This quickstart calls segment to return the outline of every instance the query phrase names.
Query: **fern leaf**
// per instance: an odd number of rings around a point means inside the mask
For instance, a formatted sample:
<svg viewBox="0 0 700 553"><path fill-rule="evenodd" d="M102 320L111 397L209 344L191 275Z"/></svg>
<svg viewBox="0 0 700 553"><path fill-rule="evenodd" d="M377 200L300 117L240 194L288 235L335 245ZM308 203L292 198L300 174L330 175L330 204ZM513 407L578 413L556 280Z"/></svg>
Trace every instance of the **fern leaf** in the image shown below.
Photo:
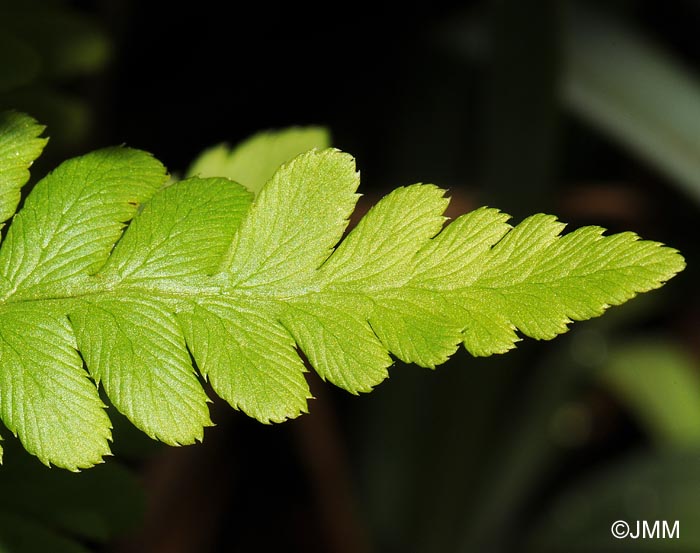
<svg viewBox="0 0 700 553"><path fill-rule="evenodd" d="M684 267L683 258L674 250L627 233L605 237L601 228L588 227L560 236L564 225L549 215L536 215L511 228L506 214L484 207L444 225L448 200L439 187L419 184L397 189L379 202L341 242L357 197L359 181L352 156L332 149L315 150L299 155L276 171L254 199L245 187L225 178L190 178L163 189L165 169L147 153L115 147L68 161L36 185L12 223L0 252L0 417L26 448L44 462L75 470L96 463L107 453L110 427L94 383L102 386L111 404L151 437L176 445L202 440L203 428L210 424L206 397L189 356L215 391L233 406L263 422L280 422L305 412L310 394L298 348L323 378L353 393L368 391L386 378L394 357L430 368L443 363L462 344L475 355L488 355L512 349L520 333L547 340L566 330L570 321L591 318L639 293L658 287Z"/></svg>
<svg viewBox="0 0 700 553"><path fill-rule="evenodd" d="M29 167L39 156L48 140L39 137L45 128L31 118L23 114L12 112L0 113L0 166L0 223L4 222L14 214L21 197L20 191L30 178ZM0 224L0 229L4 226Z"/></svg>
<svg viewBox="0 0 700 553"><path fill-rule="evenodd" d="M253 193L258 193L280 166L300 154L313 149L324 149L330 147L330 135L324 127L310 127L294 127L279 131L264 131L254 135L232 149L225 144L220 144L204 151L192 164L187 172L188 176L213 177L226 177L242 184Z"/></svg>
<svg viewBox="0 0 700 553"><path fill-rule="evenodd" d="M5 221L14 214L21 198L21 188L26 184L30 177L29 168L42 152L47 140L39 137L45 128L26 115L13 112L2 112L0 116L0 231L4 226ZM0 445L0 464L3 457L3 449Z"/></svg>

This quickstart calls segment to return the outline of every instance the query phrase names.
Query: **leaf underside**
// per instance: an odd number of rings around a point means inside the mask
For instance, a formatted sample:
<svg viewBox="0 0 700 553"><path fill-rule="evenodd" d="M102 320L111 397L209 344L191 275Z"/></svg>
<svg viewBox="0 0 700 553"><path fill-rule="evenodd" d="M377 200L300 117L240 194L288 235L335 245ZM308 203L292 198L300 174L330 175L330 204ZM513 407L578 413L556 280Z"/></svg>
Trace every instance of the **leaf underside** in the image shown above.
<svg viewBox="0 0 700 553"><path fill-rule="evenodd" d="M444 362L462 344L474 355L484 356L512 349L520 334L547 340L567 330L570 321L592 318L640 293L660 286L685 266L676 250L625 233L605 237L601 228L588 226L562 236L563 225L550 215L536 215L511 228L506 215L492 208L480 208L445 225L446 192L430 184L400 187L378 202L346 237L342 238L358 197L359 179L352 156L333 149L312 150L283 165L255 196L238 183L221 177L193 177L165 187L166 171L150 154L126 148L108 148L66 162L37 184L10 226L0 252L0 417L27 449L45 463L76 470L96 464L108 453L111 426L95 384L101 385L111 404L151 437L173 445L201 441L204 427L210 425L206 396L194 367L228 403L262 422L280 422L306 412L310 395L299 350L322 378L353 393L368 391L385 379L394 358L432 368ZM4 126L0 144L36 140L36 127L8 131ZM26 169L40 149L35 145L24 158L24 172L13 183L26 179Z"/></svg>

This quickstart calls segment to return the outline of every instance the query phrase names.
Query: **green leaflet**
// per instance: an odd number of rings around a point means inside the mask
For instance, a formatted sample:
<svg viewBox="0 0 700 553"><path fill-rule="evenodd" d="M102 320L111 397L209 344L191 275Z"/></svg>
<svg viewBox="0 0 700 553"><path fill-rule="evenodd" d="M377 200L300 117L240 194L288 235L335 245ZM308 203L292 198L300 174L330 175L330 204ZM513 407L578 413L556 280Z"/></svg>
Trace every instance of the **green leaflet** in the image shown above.
<svg viewBox="0 0 700 553"><path fill-rule="evenodd" d="M147 154L127 149L107 149L68 161L38 183L13 221L0 251L0 354L0 412L5 423L12 432L19 436L25 448L43 461L74 470L93 465L109 452L110 424L95 387L89 382L78 353L75 334L67 318L68 312L60 298L79 295L88 276L104 264L125 222L135 214L139 203L155 192L165 180L165 171L159 163Z"/></svg>
<svg viewBox="0 0 700 553"><path fill-rule="evenodd" d="M179 314L187 342L201 372L209 379L214 390L234 407L263 422L280 422L307 411L306 400L312 397L303 375L305 368L295 349L294 340L278 322L281 301L255 301L242 296L235 298L223 298L213 297L197 299L189 310Z"/></svg>
<svg viewBox="0 0 700 553"><path fill-rule="evenodd" d="M439 187L420 184L399 188L380 201L341 242L357 197L358 177L352 156L332 149L303 153L281 167L254 198L243 186L224 178L190 178L163 189L165 170L147 153L121 148L98 151L66 162L37 185L12 223L0 253L0 413L6 425L43 461L72 469L93 465L108 452L109 422L87 373L102 386L112 405L150 436L175 445L202 440L203 428L211 424L205 396L189 357L219 396L262 422L278 422L305 413L310 396L298 347L321 377L351 392L368 391L386 378L393 357L431 368L441 364L463 343L474 355L487 355L512 349L518 332L541 340L565 331L569 322L592 317L640 292L658 287L685 266L678 252L628 233L604 237L601 229L590 226L560 237L563 225L550 216L537 214L511 229L506 215L489 208L479 209L444 226L448 201Z"/></svg>
<svg viewBox="0 0 700 553"><path fill-rule="evenodd" d="M100 272L106 278L130 282L146 282L162 278L211 275L218 268L235 232L252 200L252 193L224 178L190 178L165 188L145 206L140 216L130 225L129 230L116 246L114 253Z"/></svg>
<svg viewBox="0 0 700 553"><path fill-rule="evenodd" d="M356 172L352 158L347 154L332 150L299 156L274 175L258 196L254 205L242 222L220 266L230 288L250 289L262 287L277 291L288 289L294 291L309 285L319 266L326 260L343 233L358 196L355 192L359 184L359 176ZM289 209L279 210L280 205L286 205Z"/></svg>
<svg viewBox="0 0 700 553"><path fill-rule="evenodd" d="M144 293L127 294L100 294L80 300L70 312L69 317L75 331L78 347L93 378L101 384L114 406L151 437L173 445L189 443L202 439L203 426L211 425L206 404L207 399L193 371L183 337L173 314L157 300L149 300Z"/></svg>
<svg viewBox="0 0 700 553"><path fill-rule="evenodd" d="M165 171L161 164L146 153L124 148L109 148L67 161L38 183L27 199L23 208L14 218L0 252L0 299L13 301L62 297L74 293L81 288L86 277L96 272L106 261L115 242L121 235L124 224L135 215L140 204L150 198L165 182Z"/></svg>
<svg viewBox="0 0 700 553"><path fill-rule="evenodd" d="M26 115L12 112L0 113L0 165L0 223L4 222L13 215L20 200L20 190L29 179L29 168L35 159L39 157L47 141L46 139L38 138L45 128Z"/></svg>
<svg viewBox="0 0 700 553"><path fill-rule="evenodd" d="M294 127L279 131L266 131L258 133L231 149L225 144L220 144L204 151L193 163L187 172L188 176L213 177L226 177L242 184L251 191L257 194L280 166L300 154L315 148L322 149L331 146L329 132L323 127Z"/></svg>
<svg viewBox="0 0 700 553"><path fill-rule="evenodd" d="M47 140L39 137L44 128L31 118L23 114L11 112L2 112L0 118L0 231L4 226L4 222L13 215L19 203L21 187L26 184L30 177L29 168L35 159L39 157L45 145ZM0 445L0 464L2 461L3 449ZM0 378L4 377L0 372Z"/></svg>
<svg viewBox="0 0 700 553"><path fill-rule="evenodd" d="M97 464L109 451L108 441L111 437L111 425L96 390L84 370L69 323L64 316L53 313L38 301L5 305L0 312L0 359L2 366L0 373L0 414L6 426L19 437L27 450L41 459L72 470Z"/></svg>

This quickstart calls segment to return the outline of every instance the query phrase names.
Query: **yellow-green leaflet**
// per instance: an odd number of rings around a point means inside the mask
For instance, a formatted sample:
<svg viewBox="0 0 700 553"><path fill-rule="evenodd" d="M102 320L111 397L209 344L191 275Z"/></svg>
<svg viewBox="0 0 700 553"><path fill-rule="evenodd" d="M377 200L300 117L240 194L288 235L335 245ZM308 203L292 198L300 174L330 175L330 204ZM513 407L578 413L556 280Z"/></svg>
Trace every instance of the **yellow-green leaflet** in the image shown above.
<svg viewBox="0 0 700 553"><path fill-rule="evenodd" d="M110 424L94 383L101 385L111 404L151 437L176 445L202 440L203 428L210 425L206 396L197 373L211 382L212 389L230 404L262 422L279 422L305 412L310 394L299 349L323 378L353 393L370 390L386 378L394 358L432 368L444 362L462 343L474 356L501 353L513 347L520 333L538 339L550 339L566 330L570 321L592 318L640 293L660 286L685 266L677 251L627 232L606 237L600 227L586 227L562 236L563 225L550 215L534 215L512 229L506 215L490 207L478 209L447 224L443 214L449 202L443 189L422 183L397 189L378 202L346 237L342 238L358 196L359 177L352 156L334 149L311 150L282 165L255 196L242 185L222 177L190 178L165 187L166 171L150 154L126 148L110 148L67 161L37 184L10 226L0 252L0 418L42 462L75 470L98 463L109 450ZM36 126L4 125L0 129L0 143L35 144L12 170L24 177L36 149ZM8 167L8 148L0 149L0 168Z"/></svg>

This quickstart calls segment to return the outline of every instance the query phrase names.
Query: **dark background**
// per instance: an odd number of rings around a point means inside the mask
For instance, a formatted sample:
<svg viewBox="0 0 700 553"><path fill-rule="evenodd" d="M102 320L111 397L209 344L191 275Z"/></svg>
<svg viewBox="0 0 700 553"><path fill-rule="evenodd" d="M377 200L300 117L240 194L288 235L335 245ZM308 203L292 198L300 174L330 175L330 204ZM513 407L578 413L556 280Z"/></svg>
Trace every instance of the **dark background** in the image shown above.
<svg viewBox="0 0 700 553"><path fill-rule="evenodd" d="M217 402L211 408L217 427L207 430L204 445L178 449L145 446L123 423L117 429L115 452L137 475L147 492L146 513L136 530L95 549L124 552L287 551L407 552L440 551L602 551L620 546L607 530L614 519L682 519L680 551L696 550L688 535L700 519L700 508L677 498L680 489L700 490L700 458L696 431L683 443L657 441L655 419L603 376L611 353L659 342L663 351L677 351L697 378L699 302L696 287L698 197L678 186L665 171L571 109L562 98L569 2L504 0L382 3L210 2L160 3L113 0L59 4L92 20L110 41L110 60L98 70L68 78L37 77L38 85L81 100L88 111L85 127L71 142L61 142L61 128L70 126L44 106L21 105L30 95L17 93L8 107L27 110L48 125L50 162L106 145L123 143L153 152L172 171L181 173L204 148L222 141L234 144L259 130L312 123L329 127L336 147L354 154L362 174L365 206L396 186L428 181L451 190L453 215L487 203L515 215L515 222L536 211L554 212L573 227L596 223L614 231L631 230L681 249L690 267L665 289L612 312L551 343L524 342L506 357L475 360L462 351L437 372L396 364L389 380L372 394L357 399L309 376L315 397L308 417L268 428ZM582 3L639 30L651 43L659 45L692 73L700 62L700 9L694 1L663 3L651 0ZM623 512L634 500L637 488L656 510ZM570 490L591 490L570 500ZM588 505L576 515L568 507ZM700 403L700 387L691 394Z"/></svg>

